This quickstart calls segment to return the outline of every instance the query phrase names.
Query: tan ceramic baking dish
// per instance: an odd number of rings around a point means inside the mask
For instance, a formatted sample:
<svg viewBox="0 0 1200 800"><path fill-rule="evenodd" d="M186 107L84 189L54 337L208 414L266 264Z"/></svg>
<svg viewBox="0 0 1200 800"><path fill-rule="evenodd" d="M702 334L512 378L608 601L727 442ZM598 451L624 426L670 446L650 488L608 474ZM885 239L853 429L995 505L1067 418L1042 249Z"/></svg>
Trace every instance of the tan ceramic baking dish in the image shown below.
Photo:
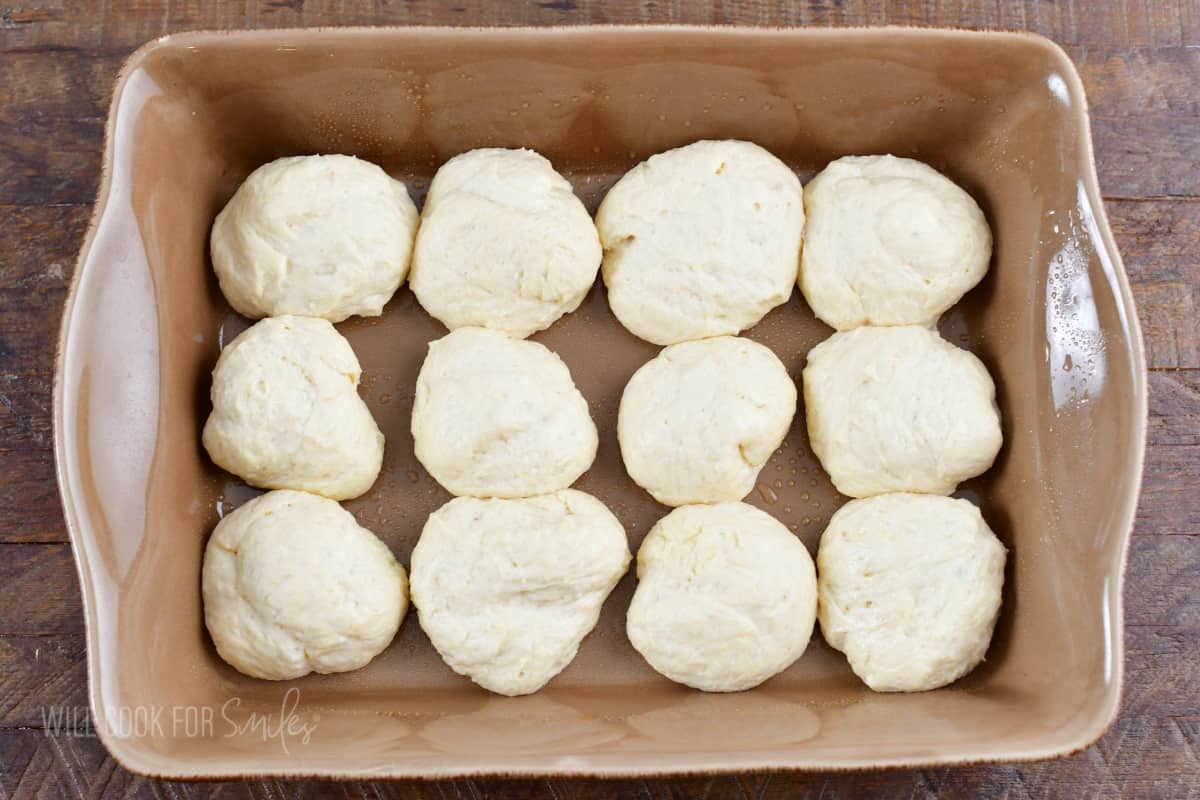
<svg viewBox="0 0 1200 800"><path fill-rule="evenodd" d="M789 30L683 28L580 28L536 30L369 29L185 34L153 41L129 58L118 82L107 127L103 184L66 308L60 344L54 409L59 479L86 607L90 699L98 732L116 759L137 772L177 778L255 774L425 777L478 774L630 775L777 768L854 768L1042 758L1080 749L1098 737L1117 711L1122 675L1122 575L1141 474L1147 408L1142 344L1127 281L1104 216L1093 164L1084 95L1074 67L1054 44L1032 35L915 29ZM888 152L925 159L971 190L988 214L997 242L992 272L942 323L943 334L980 354L997 379L1007 445L994 469L965 487L1011 551L1003 614L985 665L948 689L910 696L871 694L819 639L797 664L757 690L719 697L683 689L649 671L622 632L633 577L623 580L573 664L538 695L514 699L490 695L442 665L412 616L391 648L362 672L273 683L244 678L218 660L201 622L198 561L217 516L250 493L207 462L199 443L211 369L221 344L243 327L218 292L205 249L211 219L251 168L278 156L316 152L350 152L382 164L421 196L438 164L457 152L487 144L536 147L570 178L591 208L620 174L650 153L705 137L749 138L776 152L806 179L837 155ZM381 318L342 324L365 367L365 396L388 439L385 469L375 488L348 507L406 560L426 514L447 498L415 461L407 426L415 377L427 341L443 332L402 289ZM566 359L602 430L598 461L577 486L604 499L626 524L634 547L663 511L621 469L614 428L618 397L628 376L656 351L617 325L599 286L579 310L537 337ZM801 414L749 500L777 515L812 548L839 499L807 448ZM808 349L828 333L796 295L748 334L772 347L798 377Z"/></svg>

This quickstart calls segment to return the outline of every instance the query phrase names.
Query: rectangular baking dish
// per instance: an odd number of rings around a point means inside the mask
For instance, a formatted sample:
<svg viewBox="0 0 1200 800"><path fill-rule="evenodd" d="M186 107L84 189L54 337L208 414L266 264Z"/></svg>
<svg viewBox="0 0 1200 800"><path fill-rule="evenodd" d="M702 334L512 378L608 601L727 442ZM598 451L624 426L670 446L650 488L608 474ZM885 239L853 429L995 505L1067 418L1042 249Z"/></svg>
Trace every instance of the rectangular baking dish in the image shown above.
<svg viewBox="0 0 1200 800"><path fill-rule="evenodd" d="M838 769L1039 758L1076 751L1099 737L1117 711L1122 675L1121 580L1141 474L1147 409L1142 344L1127 282L1100 204L1081 82L1062 50L1035 35L912 29L796 30L589 27L568 29L356 29L182 34L156 40L133 54L120 74L108 122L101 191L67 304L60 342L54 412L59 480L85 601L90 702L101 739L122 765L141 773L177 778L238 776L423 777L484 774L635 775L765 769ZM746 138L773 150L805 179L838 155L888 152L927 161L967 188L981 203L996 235L989 277L941 321L943 335L980 355L997 379L1006 445L994 469L964 487L1011 551L1002 616L986 663L948 689L913 695L872 694L818 637L798 664L753 692L710 696L672 684L651 671L627 642L622 624L634 577L622 581L574 663L542 692L521 699L492 696L444 667L412 616L391 648L362 671L275 684L244 678L219 660L202 626L199 559L217 516L251 493L208 461L198 441L218 347L246 325L225 305L207 259L210 221L249 170L278 156L346 152L380 163L420 198L440 162L478 146L527 146L548 156L592 209L622 172L652 153L702 138ZM340 324L363 361L365 397L388 440L383 475L350 509L406 561L427 514L448 498L415 461L408 429L414 381L427 341L444 333L403 288L381 318ZM664 510L627 479L614 436L617 404L626 379L657 350L621 329L598 286L579 310L535 338L563 355L602 432L598 461L577 486L604 499L626 525L634 548ZM840 499L808 449L801 414L749 500L781 518L811 549ZM747 334L773 348L797 378L809 348L829 334L796 295Z"/></svg>

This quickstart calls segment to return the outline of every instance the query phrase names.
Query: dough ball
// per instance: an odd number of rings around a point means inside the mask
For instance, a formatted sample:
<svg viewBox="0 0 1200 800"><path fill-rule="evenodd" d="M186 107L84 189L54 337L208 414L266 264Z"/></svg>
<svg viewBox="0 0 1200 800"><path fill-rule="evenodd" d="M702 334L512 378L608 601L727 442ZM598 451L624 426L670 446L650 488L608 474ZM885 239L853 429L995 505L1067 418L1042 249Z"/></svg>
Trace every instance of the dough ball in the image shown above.
<svg viewBox="0 0 1200 800"><path fill-rule="evenodd" d="M624 530L618 520L600 501L585 493L569 489L528 499L499 499L455 498L430 515L412 555L412 593L421 626L449 667L489 690L504 695L521 695L537 691L572 661L583 638L596 624L604 600L628 568L630 555Z"/></svg>
<svg viewBox="0 0 1200 800"><path fill-rule="evenodd" d="M273 680L295 679L311 672L333 673L359 669L384 650L394 637L407 611L408 589L405 572L386 545L335 501L303 492L280 490L261 495L228 514L216 527L205 551L202 579L205 622L221 657L240 672L252 677Z"/></svg>
<svg viewBox="0 0 1200 800"><path fill-rule="evenodd" d="M378 316L406 275L419 217L403 183L390 178L379 166L344 155L282 157L253 171L217 217L210 236L213 263L223 294L236 311L250 318L291 314L321 317L337 323L352 315Z"/></svg>
<svg viewBox="0 0 1200 800"><path fill-rule="evenodd" d="M661 503L670 505L741 500L752 490L760 470L786 436L796 410L797 391L784 366L769 348L744 338L727 336L671 345L635 373L623 391L618 418L618 435L622 457L629 475Z"/></svg>
<svg viewBox="0 0 1200 800"><path fill-rule="evenodd" d="M974 668L985 656L1000 607L1006 551L972 503L962 499L899 493L851 501L834 514L819 543L819 613L822 632L827 643L846 654L853 671L874 691L922 691L948 685Z"/></svg>
<svg viewBox="0 0 1200 800"><path fill-rule="evenodd" d="M430 344L428 354L418 376L412 421L416 457L435 479L452 494L485 497L524 497L566 489L591 466L597 451L598 435L584 399L577 389L566 366L557 355L539 343L508 338L503 334L481 328L461 328Z"/></svg>
<svg viewBox="0 0 1200 800"><path fill-rule="evenodd" d="M847 156L831 163L808 184L803 196L808 217L798 285L817 317L841 331L864 325L930 324L984 277L991 257L992 236L984 215L971 196L943 175L920 161L888 156Z"/></svg>
<svg viewBox="0 0 1200 800"><path fill-rule="evenodd" d="M862 328L835 334L812 350L802 376L810 444L838 491L854 498L899 491L949 495L960 482L988 470L1002 445L999 413L996 408L994 383L983 364L971 353L946 342L935 331L915 326L887 328Z"/></svg>
<svg viewBox="0 0 1200 800"><path fill-rule="evenodd" d="M563 315L576 309L594 284L601 259L601 248L591 217L566 180L554 170L549 161L531 150L489 148L470 151L451 159L437 171L427 196L414 254L410 286L424 309L452 330L466 326L481 326L521 338L546 328Z"/></svg>
<svg viewBox="0 0 1200 800"><path fill-rule="evenodd" d="M203 430L202 442L214 462L257 488L306 490L338 500L360 496L372 486L381 468L385 439L357 391L361 370L352 348L328 321L316 318L284 316L265 319L247 329L222 350L214 370L211 394L213 409Z"/></svg>
<svg viewBox="0 0 1200 800"><path fill-rule="evenodd" d="M813 562L803 544L781 523L763 511L741 502L677 507L650 530L639 551L637 565L638 584L628 612L627 633L633 645L654 669L672 680L705 691L738 691L752 688L787 668L806 650L815 622L817 590Z"/></svg>
<svg viewBox="0 0 1200 800"><path fill-rule="evenodd" d="M662 345L738 332L756 324L768 311L788 300L797 274L804 215L801 183L788 166L764 149L747 141L702 141L653 156L626 173L603 199L596 220L604 250L603 274L610 306L622 324L639 338Z"/></svg>

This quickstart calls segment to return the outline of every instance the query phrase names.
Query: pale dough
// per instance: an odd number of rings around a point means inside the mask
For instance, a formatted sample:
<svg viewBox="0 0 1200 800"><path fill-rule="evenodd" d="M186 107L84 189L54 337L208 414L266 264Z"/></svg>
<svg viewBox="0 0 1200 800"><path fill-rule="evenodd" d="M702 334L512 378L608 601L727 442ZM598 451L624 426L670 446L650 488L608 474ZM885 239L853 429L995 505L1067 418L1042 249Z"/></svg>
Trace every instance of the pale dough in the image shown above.
<svg viewBox="0 0 1200 800"><path fill-rule="evenodd" d="M455 498L429 516L411 560L412 594L421 626L448 665L488 690L504 695L521 695L537 691L572 661L583 638L596 624L604 600L628 568L630 555L624 530L614 515L598 500L587 494L570 489L527 499L499 499Z"/></svg>
<svg viewBox="0 0 1200 800"><path fill-rule="evenodd" d="M595 282L602 251L591 217L568 183L545 158L530 150L488 148L469 151L446 162L435 175L425 202L413 259L410 287L425 310L452 330L466 326L482 326L520 338L546 328L564 314L576 309Z"/></svg>
<svg viewBox="0 0 1200 800"><path fill-rule="evenodd" d="M610 306L622 324L640 338L661 345L738 332L756 324L771 309L787 301L796 280L804 218L801 182L788 166L761 147L745 141L702 141L653 156L627 172L602 201L596 220L604 250L603 274Z"/></svg>
<svg viewBox="0 0 1200 800"><path fill-rule="evenodd" d="M948 685L974 668L984 657L1000 609L1006 550L984 521L978 509L967 500L903 493L850 501L835 513L822 536L818 552L820 625L828 644L845 653L854 672L875 691L922 691Z"/></svg>
<svg viewBox="0 0 1200 800"><path fill-rule="evenodd" d="M416 456L433 477L452 494L486 497L521 497L547 493L567 488L589 468L597 452L598 434L583 396L579 393L564 362L540 343L514 339L487 329L470 327L459 329L432 343L418 377L411 425Z"/></svg>
<svg viewBox="0 0 1200 800"><path fill-rule="evenodd" d="M214 463L259 488L305 490L339 500L357 497L370 489L380 471L385 439L357 391L361 370L351 346L328 321L319 318L284 316L265 319L248 328L222 350L213 373L211 396L213 408L202 433L203 444Z"/></svg>
<svg viewBox="0 0 1200 800"><path fill-rule="evenodd" d="M379 166L345 155L285 157L258 168L246 179L216 219L211 234L211 254L222 291L235 310L250 318L291 314L321 317L337 323L352 315L378 316L406 276L419 216L404 184L389 177Z"/></svg>
<svg viewBox="0 0 1200 800"><path fill-rule="evenodd" d="M752 688L788 667L805 651L813 629L816 612L816 577L811 557L802 543L782 523L760 510L741 502L678 507L659 521L643 541L637 559L638 584L626 618L629 640L654 669L676 682L707 691L737 691Z"/></svg>
<svg viewBox="0 0 1200 800"><path fill-rule="evenodd" d="M740 337L724 336L668 346L635 373L624 390L618 415L618 435L622 457L629 475L660 502L667 505L741 500L752 490L760 470L786 436L796 410L797 391L783 364L768 347Z"/></svg>
<svg viewBox="0 0 1200 800"><path fill-rule="evenodd" d="M868 327L837 333L811 350L802 376L810 444L839 492L855 498L896 491L950 494L959 482L988 470L1003 444L993 381L978 357L941 339L936 332L915 325L889 328Z"/></svg>
<svg viewBox="0 0 1200 800"><path fill-rule="evenodd" d="M243 674L258 678L286 681L312 672L333 673L359 669L384 650L394 637L407 611L408 590L405 572L386 545L335 501L303 492L279 490L254 498L223 518L214 531L205 550L202 579L205 622L221 657Z"/></svg>
<svg viewBox="0 0 1200 800"><path fill-rule="evenodd" d="M804 198L807 222L798 286L817 317L841 331L864 325L930 324L981 280L988 269L992 248L991 230L980 208L968 193L931 167L919 161L889 156L847 156L831 163L806 186Z"/></svg>

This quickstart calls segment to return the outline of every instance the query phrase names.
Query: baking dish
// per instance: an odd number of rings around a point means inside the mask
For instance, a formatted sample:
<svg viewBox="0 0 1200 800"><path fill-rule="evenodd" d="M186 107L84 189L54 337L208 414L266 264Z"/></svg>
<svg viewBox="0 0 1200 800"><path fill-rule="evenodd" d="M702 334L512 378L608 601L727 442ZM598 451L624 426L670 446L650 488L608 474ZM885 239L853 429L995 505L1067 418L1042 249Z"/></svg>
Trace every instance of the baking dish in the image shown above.
<svg viewBox="0 0 1200 800"><path fill-rule="evenodd" d="M894 28L837 30L586 27L557 29L354 29L187 33L154 40L130 57L117 83L108 123L102 186L66 306L57 365L54 414L58 477L85 600L90 701L100 737L119 762L139 773L182 778L250 775L424 777L483 774L634 775L762 769L836 769L1042 758L1078 750L1097 738L1117 713L1122 675L1121 582L1141 474L1146 422L1146 389L1141 337L1126 278L1100 203L1080 78L1060 49L1036 35ZM344 152L378 162L421 197L440 162L473 146L528 146L549 157L592 209L623 171L655 151L703 138L746 138L769 148L807 179L829 160L848 153L891 153L927 160L976 196L996 233L989 276L940 322L944 336L978 353L997 379L1006 444L994 469L964 486L1010 550L1003 614L985 664L948 689L913 695L874 695L819 638L797 664L755 691L710 696L675 686L651 671L624 638L623 621L634 578L624 578L574 663L542 692L522 699L492 696L445 668L412 617L388 651L360 672L276 684L244 678L219 660L201 624L199 565L206 537L219 516L251 492L210 464L199 444L211 369L220 347L246 325L226 306L207 260L207 233L213 217L251 168L285 154ZM415 376L427 342L444 332L402 288L381 317L340 324L363 361L365 397L388 440L384 471L374 489L347 506L406 561L425 517L448 497L416 463L408 428ZM618 399L627 377L657 351L620 328L598 286L578 310L535 338L563 355L601 431L600 456L577 486L605 500L626 526L634 547L664 511L623 474L614 432ZM805 444L802 412L749 499L783 521L811 547L841 501ZM746 334L772 347L797 378L808 349L829 334L796 294Z"/></svg>

